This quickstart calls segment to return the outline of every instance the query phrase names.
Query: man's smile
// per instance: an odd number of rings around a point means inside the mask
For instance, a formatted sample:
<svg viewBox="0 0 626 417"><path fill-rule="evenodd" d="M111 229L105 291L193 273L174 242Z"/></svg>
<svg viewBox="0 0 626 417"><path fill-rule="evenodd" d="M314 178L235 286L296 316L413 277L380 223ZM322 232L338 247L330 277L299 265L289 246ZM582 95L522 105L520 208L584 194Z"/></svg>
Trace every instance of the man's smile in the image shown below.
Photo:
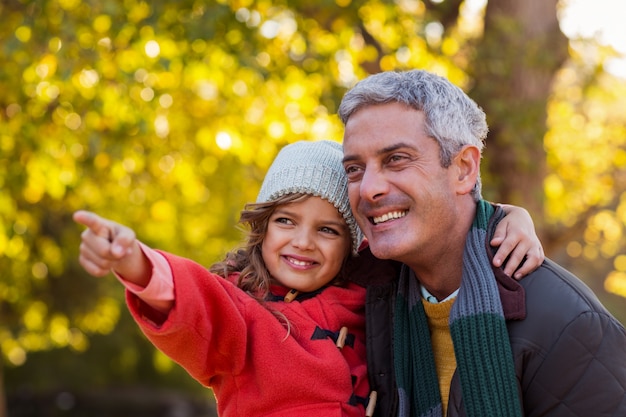
<svg viewBox="0 0 626 417"><path fill-rule="evenodd" d="M370 218L371 222L376 225L387 221L401 218L407 215L408 211L395 211L380 215L382 216L377 216Z"/></svg>

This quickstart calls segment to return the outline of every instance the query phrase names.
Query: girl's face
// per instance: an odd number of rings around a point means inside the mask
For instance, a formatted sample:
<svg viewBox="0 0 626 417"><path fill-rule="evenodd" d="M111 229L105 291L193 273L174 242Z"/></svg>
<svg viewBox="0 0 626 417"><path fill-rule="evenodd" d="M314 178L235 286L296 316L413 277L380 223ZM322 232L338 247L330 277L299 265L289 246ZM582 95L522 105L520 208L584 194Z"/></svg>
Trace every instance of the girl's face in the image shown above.
<svg viewBox="0 0 626 417"><path fill-rule="evenodd" d="M351 239L347 224L336 208L329 202L319 197L312 196L303 200L278 206L269 219L267 231L262 244L262 256L272 278L285 287L303 292L314 291L326 285L336 277L350 251Z"/></svg>

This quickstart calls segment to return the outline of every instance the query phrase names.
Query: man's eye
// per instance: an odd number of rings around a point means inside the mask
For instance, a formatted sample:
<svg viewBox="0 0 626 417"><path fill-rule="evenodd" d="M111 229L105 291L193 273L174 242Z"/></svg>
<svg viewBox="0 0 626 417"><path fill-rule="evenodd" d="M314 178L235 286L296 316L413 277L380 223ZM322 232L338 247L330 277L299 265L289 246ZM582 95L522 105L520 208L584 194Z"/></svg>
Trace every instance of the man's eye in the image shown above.
<svg viewBox="0 0 626 417"><path fill-rule="evenodd" d="M345 169L346 174L350 174L358 171L360 169L357 166L353 165L348 165L350 166L346 166Z"/></svg>
<svg viewBox="0 0 626 417"><path fill-rule="evenodd" d="M404 155L394 154L390 156L389 159L390 162L396 162L401 161L407 158Z"/></svg>

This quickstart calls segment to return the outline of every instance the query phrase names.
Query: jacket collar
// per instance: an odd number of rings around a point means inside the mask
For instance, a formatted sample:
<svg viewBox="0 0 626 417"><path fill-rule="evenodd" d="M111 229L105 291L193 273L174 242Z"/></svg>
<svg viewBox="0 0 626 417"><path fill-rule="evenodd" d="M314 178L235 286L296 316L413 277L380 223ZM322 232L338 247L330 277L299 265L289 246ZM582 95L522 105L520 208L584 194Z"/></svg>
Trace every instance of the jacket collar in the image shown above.
<svg viewBox="0 0 626 417"><path fill-rule="evenodd" d="M496 211L489 221L485 245L487 254L495 277L498 283L499 291L504 315L507 320L523 320L526 316L525 290L519 282L505 274L502 268L496 267L492 263L495 250L489 243L495 231L496 226L503 216L503 209L499 206L495 206Z"/></svg>

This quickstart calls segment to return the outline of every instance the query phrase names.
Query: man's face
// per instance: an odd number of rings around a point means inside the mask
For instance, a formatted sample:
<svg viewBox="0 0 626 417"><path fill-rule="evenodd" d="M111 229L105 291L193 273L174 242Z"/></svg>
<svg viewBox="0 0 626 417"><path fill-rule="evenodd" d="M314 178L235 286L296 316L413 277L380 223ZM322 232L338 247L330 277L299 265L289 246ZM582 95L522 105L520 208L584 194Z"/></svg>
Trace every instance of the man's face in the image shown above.
<svg viewBox="0 0 626 417"><path fill-rule="evenodd" d="M457 216L457 178L459 174L454 162L452 168L442 168L440 161L440 147L434 139L425 135L424 114L399 103L365 106L350 117L345 128L344 143L344 164L349 180L349 196L352 209L359 225L368 239L373 254L380 259L393 259L410 265L422 259L427 261L434 256L441 257L445 252L450 230L454 227Z"/></svg>

